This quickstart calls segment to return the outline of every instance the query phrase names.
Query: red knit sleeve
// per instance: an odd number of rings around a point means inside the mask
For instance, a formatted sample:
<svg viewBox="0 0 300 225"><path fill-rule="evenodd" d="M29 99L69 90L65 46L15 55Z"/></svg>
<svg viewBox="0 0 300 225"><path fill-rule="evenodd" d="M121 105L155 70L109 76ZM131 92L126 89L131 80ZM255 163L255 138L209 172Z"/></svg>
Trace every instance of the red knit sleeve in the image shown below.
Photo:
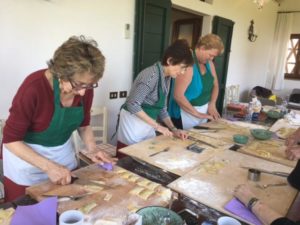
<svg viewBox="0 0 300 225"><path fill-rule="evenodd" d="M5 125L3 133L3 143L7 143L17 141L23 141L25 134L29 131L43 131L48 127L52 117L54 109L53 100L53 94L48 83L47 83L46 79L42 77L43 71L38 72L33 74L26 78L18 90L13 100L12 105L9 112L10 113Z"/></svg>

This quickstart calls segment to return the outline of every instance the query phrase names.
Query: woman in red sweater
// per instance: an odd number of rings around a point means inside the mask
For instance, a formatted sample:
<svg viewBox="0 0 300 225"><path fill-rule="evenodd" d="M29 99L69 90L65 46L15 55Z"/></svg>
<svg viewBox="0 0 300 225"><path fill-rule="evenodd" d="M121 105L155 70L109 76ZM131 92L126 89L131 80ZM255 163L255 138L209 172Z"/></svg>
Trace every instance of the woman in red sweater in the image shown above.
<svg viewBox="0 0 300 225"><path fill-rule="evenodd" d="M25 193L25 187L50 179L53 183L64 185L71 183L71 171L77 167L77 162L70 138L73 131L77 129L88 150L94 152L96 145L90 124L90 113L93 97L93 88L97 87L104 70L105 59L94 40L88 40L84 36L71 37L56 50L53 57L48 63L48 69L39 70L29 75L20 86L13 100L3 133L3 157L5 200L10 201ZM92 160L96 162L111 162L115 161L102 152Z"/></svg>

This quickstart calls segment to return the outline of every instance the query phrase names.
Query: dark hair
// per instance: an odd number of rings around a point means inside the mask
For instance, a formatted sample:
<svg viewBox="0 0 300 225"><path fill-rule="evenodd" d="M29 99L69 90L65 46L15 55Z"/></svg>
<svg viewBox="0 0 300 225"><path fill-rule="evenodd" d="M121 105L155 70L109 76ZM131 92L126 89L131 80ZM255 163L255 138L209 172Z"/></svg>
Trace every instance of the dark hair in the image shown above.
<svg viewBox="0 0 300 225"><path fill-rule="evenodd" d="M256 86L252 89L251 94L252 95L256 95L258 97L268 98L272 95L273 95L272 91L269 89L259 86Z"/></svg>
<svg viewBox="0 0 300 225"><path fill-rule="evenodd" d="M165 51L161 62L164 66L168 65L168 60L170 57L170 61L171 65L185 64L189 66L193 64L193 59L192 55L188 42L184 39L179 39L181 40L177 40L168 47Z"/></svg>
<svg viewBox="0 0 300 225"><path fill-rule="evenodd" d="M96 79L94 80L99 80L103 75L105 64L105 58L101 52L97 47L97 42L92 39L85 38L82 34L80 37L74 36L70 37L67 41L62 44L55 52L53 57L48 63L48 67L52 74L56 77L66 80L70 79L75 73L84 74L82 73L88 72Z"/></svg>

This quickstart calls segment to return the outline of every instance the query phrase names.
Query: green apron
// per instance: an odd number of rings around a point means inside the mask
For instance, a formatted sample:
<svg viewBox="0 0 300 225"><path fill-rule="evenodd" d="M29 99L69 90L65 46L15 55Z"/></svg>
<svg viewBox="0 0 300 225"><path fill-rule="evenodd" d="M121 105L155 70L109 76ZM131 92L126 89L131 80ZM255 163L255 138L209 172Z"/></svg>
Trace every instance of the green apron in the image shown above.
<svg viewBox="0 0 300 225"><path fill-rule="evenodd" d="M73 107L67 107L65 108L61 106L60 99L60 93L59 84L58 80L54 78L53 80L54 94L54 111L53 116L48 128L41 132L27 132L24 139L26 143L34 144L38 144L43 146L52 147L61 145L65 143L70 137L73 131L79 127L82 122L84 117L83 106Z"/></svg>
<svg viewBox="0 0 300 225"><path fill-rule="evenodd" d="M141 106L144 112L148 115L153 119L156 120L160 112L164 107L165 105L166 95L163 93L161 77L161 72L159 67L157 63L156 65L159 73L158 90L158 101L153 105L146 104L142 104L142 106Z"/></svg>

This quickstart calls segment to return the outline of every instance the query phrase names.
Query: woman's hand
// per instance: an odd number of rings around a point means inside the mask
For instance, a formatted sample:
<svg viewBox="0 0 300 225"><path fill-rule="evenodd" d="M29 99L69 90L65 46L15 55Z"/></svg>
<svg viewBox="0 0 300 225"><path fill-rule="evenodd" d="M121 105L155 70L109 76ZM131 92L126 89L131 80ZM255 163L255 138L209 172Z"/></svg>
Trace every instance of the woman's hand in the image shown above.
<svg viewBox="0 0 300 225"><path fill-rule="evenodd" d="M286 155L289 160L299 160L300 158L300 146L295 146L291 147L288 147L285 151Z"/></svg>
<svg viewBox="0 0 300 225"><path fill-rule="evenodd" d="M298 139L297 136L295 133L291 135L286 139L285 144L288 148L293 146L297 144L298 142L299 137Z"/></svg>
<svg viewBox="0 0 300 225"><path fill-rule="evenodd" d="M248 185L242 184L243 185L239 185L235 188L233 193L235 197L239 199L244 205L247 205L251 198L255 196L254 195L250 189Z"/></svg>
<svg viewBox="0 0 300 225"><path fill-rule="evenodd" d="M97 154L92 157L92 161L96 163L105 163L103 162L109 163L116 164L117 158L113 158L111 157L106 153L101 150L96 146L96 151L98 150Z"/></svg>
<svg viewBox="0 0 300 225"><path fill-rule="evenodd" d="M163 126L159 125L158 125L156 129L156 131L157 131L165 136L173 136L173 133L167 128Z"/></svg>
<svg viewBox="0 0 300 225"><path fill-rule="evenodd" d="M217 120L221 118L221 117L216 108L215 104L209 104L208 107L208 114L213 117L213 120Z"/></svg>
<svg viewBox="0 0 300 225"><path fill-rule="evenodd" d="M207 115L206 113L204 118L209 120L214 121L216 119L214 117L208 114Z"/></svg>
<svg viewBox="0 0 300 225"><path fill-rule="evenodd" d="M187 139L188 134L187 133L186 131L179 129L177 129L173 131L173 134L174 136L179 138L183 140Z"/></svg>
<svg viewBox="0 0 300 225"><path fill-rule="evenodd" d="M46 172L49 178L52 183L62 185L66 185L70 183L71 181L71 171L65 167L61 165L54 163L52 163L48 170Z"/></svg>

